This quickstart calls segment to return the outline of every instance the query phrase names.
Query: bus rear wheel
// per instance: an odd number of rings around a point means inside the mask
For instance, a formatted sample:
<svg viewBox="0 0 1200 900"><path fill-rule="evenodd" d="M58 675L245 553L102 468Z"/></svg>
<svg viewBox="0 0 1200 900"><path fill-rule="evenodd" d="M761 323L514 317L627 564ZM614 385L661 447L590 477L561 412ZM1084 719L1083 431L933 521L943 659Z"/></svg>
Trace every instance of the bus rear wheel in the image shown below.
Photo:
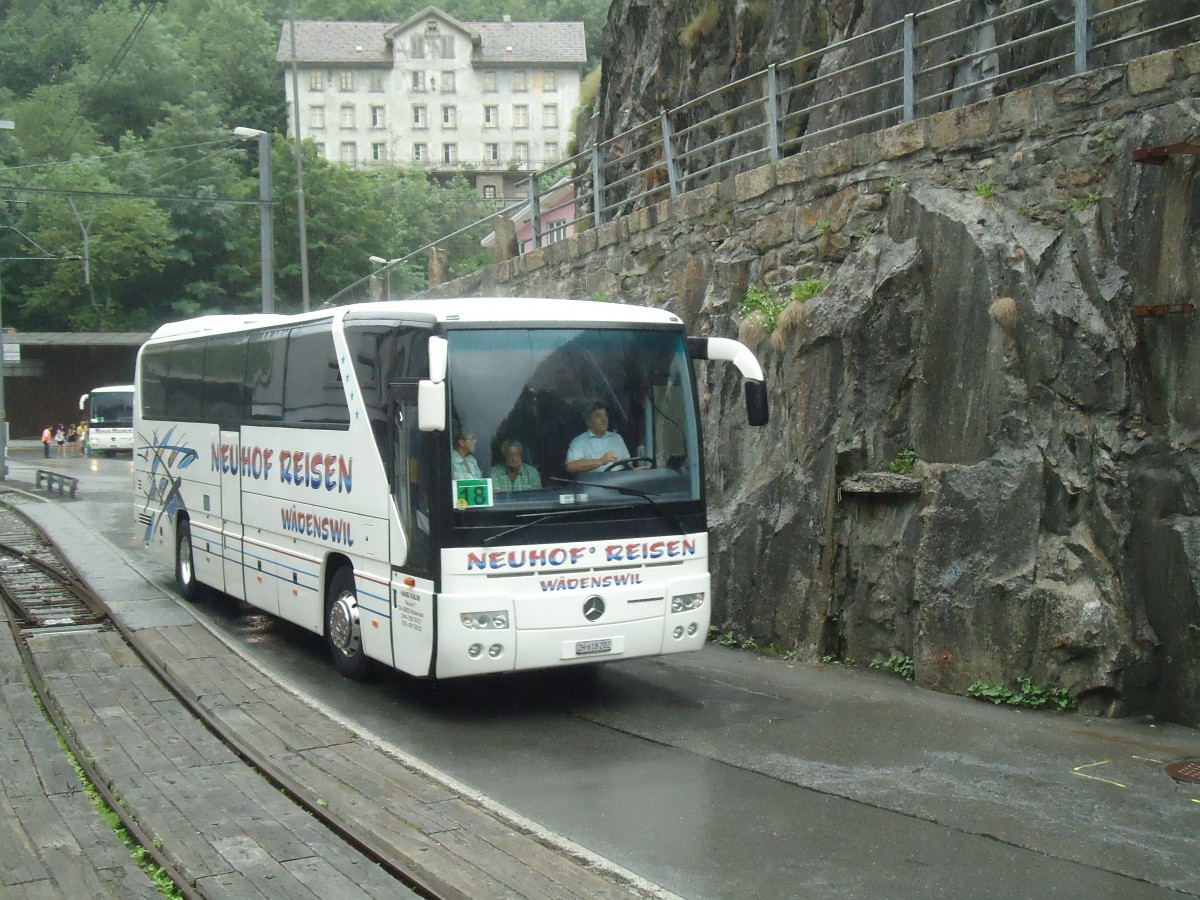
<svg viewBox="0 0 1200 900"><path fill-rule="evenodd" d="M179 523L176 533L176 578L184 598L190 602L198 601L200 594L200 586L196 579L193 558L190 525L187 519L182 519Z"/></svg>
<svg viewBox="0 0 1200 900"><path fill-rule="evenodd" d="M370 661L363 651L359 609L352 570L348 567L341 567L332 575L326 600L325 621L325 637L336 669L344 676L356 681L364 680L370 671Z"/></svg>

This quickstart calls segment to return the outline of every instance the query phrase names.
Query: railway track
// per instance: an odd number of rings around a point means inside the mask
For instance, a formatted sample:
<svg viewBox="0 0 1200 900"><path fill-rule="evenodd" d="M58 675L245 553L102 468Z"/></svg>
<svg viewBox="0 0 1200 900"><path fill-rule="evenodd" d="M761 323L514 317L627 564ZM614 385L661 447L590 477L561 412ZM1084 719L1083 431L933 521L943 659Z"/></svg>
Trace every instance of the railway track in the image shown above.
<svg viewBox="0 0 1200 900"><path fill-rule="evenodd" d="M149 816L109 789L109 779L95 767L96 749L79 744L76 730L56 704L29 643L37 637L70 632L76 641L91 632L99 644L101 635L122 631L120 624L108 616L102 603L78 578L44 533L12 507L0 502L0 592L14 613L13 627L29 679L60 734L89 779L131 835L174 882L184 897L206 897L211 895L185 874L172 847L165 846L158 836L147 833L141 825ZM185 709L247 766L281 792L306 815L323 824L331 833L395 880L393 895L440 899L447 895L442 888L396 862L394 856L381 851L369 835L359 833L330 817L323 805L308 799L312 794L256 752L254 746L228 728L223 721L192 701L176 678L143 653L135 636L123 632L124 640L154 677Z"/></svg>
<svg viewBox="0 0 1200 900"><path fill-rule="evenodd" d="M627 898L670 897L667 891L482 802L461 785L449 784L353 733L346 726L284 688L225 646L214 634L157 591L126 597L131 569L106 556L99 541L82 539L68 549L99 554L88 578L112 603L128 601L131 615L111 616L45 534L17 509L0 501L0 584L24 666L46 712L89 779L132 837L188 898L293 896L465 898L496 896L575 900L585 897Z"/></svg>

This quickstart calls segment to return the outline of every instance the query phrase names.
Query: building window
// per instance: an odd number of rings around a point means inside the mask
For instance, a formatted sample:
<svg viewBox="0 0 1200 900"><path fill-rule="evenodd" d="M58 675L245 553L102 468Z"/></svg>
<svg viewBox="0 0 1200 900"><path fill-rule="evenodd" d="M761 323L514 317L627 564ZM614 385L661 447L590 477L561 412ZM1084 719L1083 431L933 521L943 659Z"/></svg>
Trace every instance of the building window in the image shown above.
<svg viewBox="0 0 1200 900"><path fill-rule="evenodd" d="M423 105L414 105L412 108L412 123L414 128L424 129L428 127L427 107Z"/></svg>
<svg viewBox="0 0 1200 900"><path fill-rule="evenodd" d="M324 75L322 71L311 71L309 74L309 91L322 91L324 88Z"/></svg>
<svg viewBox="0 0 1200 900"><path fill-rule="evenodd" d="M529 128L529 107L524 105L513 106L513 128Z"/></svg>
<svg viewBox="0 0 1200 900"><path fill-rule="evenodd" d="M317 155L321 158L327 158L325 144L323 143L314 143Z"/></svg>
<svg viewBox="0 0 1200 900"><path fill-rule="evenodd" d="M371 72L369 75L369 90L372 92L382 92L384 89L384 75L380 72Z"/></svg>
<svg viewBox="0 0 1200 900"><path fill-rule="evenodd" d="M558 109L557 105L552 104L543 106L543 126L547 128L558 128Z"/></svg>
<svg viewBox="0 0 1200 900"><path fill-rule="evenodd" d="M499 121L498 106L489 106L484 107L483 123L485 128L493 128L498 127Z"/></svg>
<svg viewBox="0 0 1200 900"><path fill-rule="evenodd" d="M512 74L512 90L515 92L523 92L528 90L528 73L524 70L514 70Z"/></svg>
<svg viewBox="0 0 1200 900"><path fill-rule="evenodd" d="M387 159L387 143L377 142L371 144L372 159L377 162L385 162Z"/></svg>
<svg viewBox="0 0 1200 900"><path fill-rule="evenodd" d="M491 163L498 163L500 159L499 143L487 143L484 145L485 149L485 161Z"/></svg>
<svg viewBox="0 0 1200 900"><path fill-rule="evenodd" d="M376 105L370 107L371 121L371 127L376 128L382 128L386 127L385 112L385 107Z"/></svg>
<svg viewBox="0 0 1200 900"><path fill-rule="evenodd" d="M544 160L548 163L555 163L560 160L559 151L559 146L557 142L547 142L544 146Z"/></svg>
<svg viewBox="0 0 1200 900"><path fill-rule="evenodd" d="M555 92L557 88L556 70L544 70L542 74L543 78L543 92Z"/></svg>
<svg viewBox="0 0 1200 900"><path fill-rule="evenodd" d="M426 91L426 73L423 71L413 71L411 74L411 91L421 93Z"/></svg>
<svg viewBox="0 0 1200 900"><path fill-rule="evenodd" d="M446 94L451 94L456 93L456 73L452 71L443 71L441 75L440 88L441 93Z"/></svg>
<svg viewBox="0 0 1200 900"><path fill-rule="evenodd" d="M485 185L483 188L483 199L496 199L497 193L495 185Z"/></svg>
<svg viewBox="0 0 1200 900"><path fill-rule="evenodd" d="M413 160L417 162L421 162L428 159L428 145L424 143L415 143L413 146Z"/></svg>
<svg viewBox="0 0 1200 900"><path fill-rule="evenodd" d="M342 142L340 146L340 160L344 163L352 163L356 162L357 154L357 146L355 142Z"/></svg>
<svg viewBox="0 0 1200 900"><path fill-rule="evenodd" d="M442 124L445 129L455 129L457 125L456 107L447 105L442 107Z"/></svg>
<svg viewBox="0 0 1200 900"><path fill-rule="evenodd" d="M514 147L513 159L522 164L527 163L529 159L529 144L525 142L515 142Z"/></svg>
<svg viewBox="0 0 1200 900"><path fill-rule="evenodd" d="M440 33L437 22L431 20L427 23L425 33L414 33L410 39L410 53L413 59L434 58L453 59L455 55L455 41L453 35L444 35Z"/></svg>
<svg viewBox="0 0 1200 900"><path fill-rule="evenodd" d="M559 220L551 220L543 223L543 240L544 244L551 244L566 238L567 219L561 219Z"/></svg>
<svg viewBox="0 0 1200 900"><path fill-rule="evenodd" d="M497 70L483 70L482 75L483 91L488 92L496 92L498 88Z"/></svg>
<svg viewBox="0 0 1200 900"><path fill-rule="evenodd" d="M309 127L313 129L325 128L325 108L322 106L309 106Z"/></svg>
<svg viewBox="0 0 1200 900"><path fill-rule="evenodd" d="M457 145L452 143L445 143L442 149L442 160L444 164L451 165L456 164L457 160Z"/></svg>
<svg viewBox="0 0 1200 900"><path fill-rule="evenodd" d="M341 70L339 73L339 91L354 91L354 72L351 70Z"/></svg>
<svg viewBox="0 0 1200 900"><path fill-rule="evenodd" d="M351 129L356 127L355 116L355 106L348 104L340 106L340 114L339 123L341 128Z"/></svg>

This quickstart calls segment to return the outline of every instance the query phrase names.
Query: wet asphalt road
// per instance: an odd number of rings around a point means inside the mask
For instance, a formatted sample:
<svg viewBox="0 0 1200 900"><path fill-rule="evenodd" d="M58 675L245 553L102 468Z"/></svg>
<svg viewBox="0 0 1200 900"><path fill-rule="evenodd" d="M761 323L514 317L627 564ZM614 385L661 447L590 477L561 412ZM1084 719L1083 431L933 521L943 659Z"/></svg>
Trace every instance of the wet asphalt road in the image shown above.
<svg viewBox="0 0 1200 900"><path fill-rule="evenodd" d="M362 686L337 677L317 637L224 598L195 607L198 613L291 687L340 714L355 731L374 735L537 823L684 897L1057 897L1118 898L1200 896L1200 786L1177 783L1164 773L1166 763L1200 756L1200 732L1169 724L1018 711L928 692L881 672L770 659L714 646L684 657L618 663L596 669L428 684L391 673ZM72 511L143 567L168 582L170 570L149 560L137 546L132 513L131 462L119 458L51 460L82 480ZM31 484L41 453L13 452L9 480Z"/></svg>

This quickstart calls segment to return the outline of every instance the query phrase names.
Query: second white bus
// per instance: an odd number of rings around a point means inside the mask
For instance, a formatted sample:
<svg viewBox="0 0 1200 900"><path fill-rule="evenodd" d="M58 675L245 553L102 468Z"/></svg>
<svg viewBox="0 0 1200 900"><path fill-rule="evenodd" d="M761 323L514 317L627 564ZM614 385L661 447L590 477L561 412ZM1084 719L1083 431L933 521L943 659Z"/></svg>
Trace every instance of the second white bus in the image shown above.
<svg viewBox="0 0 1200 900"><path fill-rule="evenodd" d="M700 649L706 640L711 611L702 444L692 362L701 358L733 362L743 376L751 424L765 424L768 409L762 371L750 350L732 339L687 338L682 322L670 312L609 303L500 298L362 304L296 316L209 317L162 327L140 350L137 367L135 507L145 543L173 565L185 595L193 598L204 584L324 635L337 669L349 678L364 678L373 661L416 676L444 678L579 664ZM584 471L568 464L573 439L585 437L595 407L604 406L610 437L596 438L624 452Z"/></svg>
<svg viewBox="0 0 1200 900"><path fill-rule="evenodd" d="M88 430L88 453L105 455L117 452L131 452L133 447L133 419L134 385L118 385L98 387L81 396L79 407L85 414Z"/></svg>

